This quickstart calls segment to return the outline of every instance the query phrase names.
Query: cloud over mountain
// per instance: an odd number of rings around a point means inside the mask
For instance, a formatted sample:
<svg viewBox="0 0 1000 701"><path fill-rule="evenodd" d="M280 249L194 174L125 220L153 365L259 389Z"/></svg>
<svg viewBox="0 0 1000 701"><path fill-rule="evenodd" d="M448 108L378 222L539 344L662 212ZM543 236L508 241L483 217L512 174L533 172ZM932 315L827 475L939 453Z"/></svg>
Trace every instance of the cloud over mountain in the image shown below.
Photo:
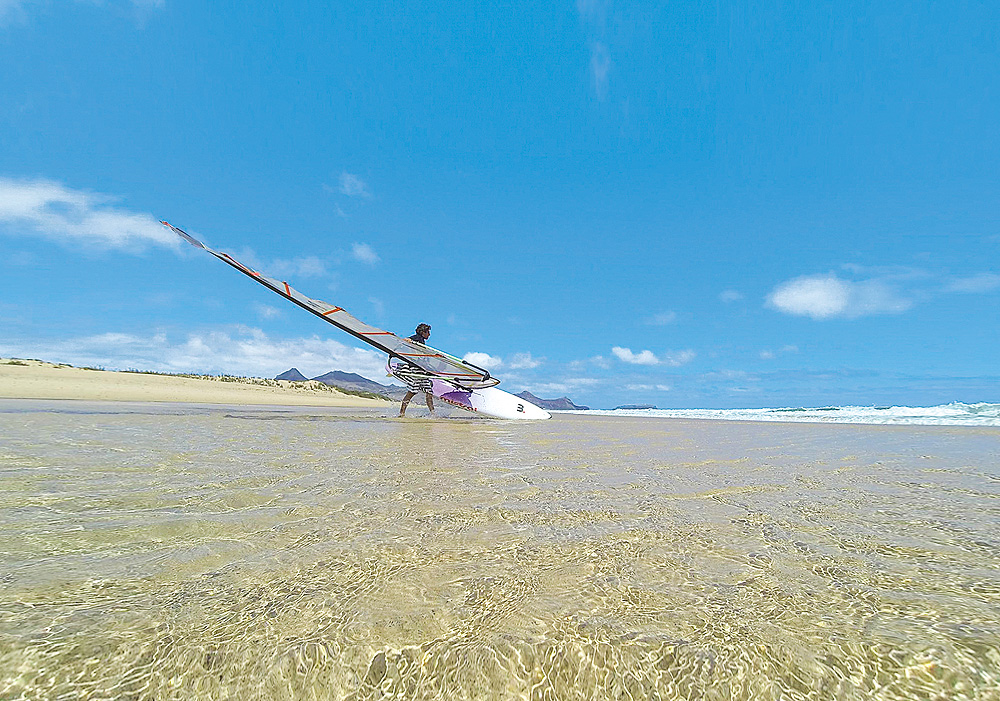
<svg viewBox="0 0 1000 701"><path fill-rule="evenodd" d="M215 374L224 373L263 377L271 377L291 366L301 368L309 376L335 368L373 378L384 376L384 355L373 350L353 348L336 341L315 336L299 338L275 338L256 328L240 326L191 333L180 339L164 333L149 335L118 332L111 332L51 341L21 341L0 338L0 355L19 357L37 357L84 366L104 366L108 368Z"/></svg>

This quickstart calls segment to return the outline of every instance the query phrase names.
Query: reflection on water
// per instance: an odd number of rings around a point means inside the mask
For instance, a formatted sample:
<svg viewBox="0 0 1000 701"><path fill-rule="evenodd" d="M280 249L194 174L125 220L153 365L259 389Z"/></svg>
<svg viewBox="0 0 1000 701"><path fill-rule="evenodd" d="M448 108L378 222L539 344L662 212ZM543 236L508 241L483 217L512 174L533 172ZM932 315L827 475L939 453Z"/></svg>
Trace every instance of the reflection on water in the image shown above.
<svg viewBox="0 0 1000 701"><path fill-rule="evenodd" d="M361 411L210 408L10 401L0 404L0 698L245 699L325 698L658 699L1000 699L1000 431L993 429L734 424L568 415L533 425L462 419L400 421Z"/></svg>

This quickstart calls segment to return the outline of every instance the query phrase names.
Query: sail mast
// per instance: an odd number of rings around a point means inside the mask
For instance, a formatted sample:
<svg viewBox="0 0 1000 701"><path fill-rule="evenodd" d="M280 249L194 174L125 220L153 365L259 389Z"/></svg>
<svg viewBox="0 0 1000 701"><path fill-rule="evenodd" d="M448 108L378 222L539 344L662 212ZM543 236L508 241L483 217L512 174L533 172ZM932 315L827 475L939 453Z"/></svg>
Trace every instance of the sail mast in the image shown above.
<svg viewBox="0 0 1000 701"><path fill-rule="evenodd" d="M341 307L308 297L294 289L286 282L270 278L250 268L226 253L217 252L181 229L164 221L160 222L190 244L202 249L286 299L360 340L422 371L441 378L461 387L472 389L494 386L500 382L486 370L426 345L419 344L359 320Z"/></svg>

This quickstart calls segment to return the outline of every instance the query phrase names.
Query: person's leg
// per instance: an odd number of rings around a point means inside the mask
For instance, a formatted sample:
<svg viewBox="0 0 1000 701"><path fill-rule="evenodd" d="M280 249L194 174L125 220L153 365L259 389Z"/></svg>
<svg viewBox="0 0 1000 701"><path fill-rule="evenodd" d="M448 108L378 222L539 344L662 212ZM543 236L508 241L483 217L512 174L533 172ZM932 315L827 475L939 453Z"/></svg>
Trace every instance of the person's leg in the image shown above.
<svg viewBox="0 0 1000 701"><path fill-rule="evenodd" d="M429 410L430 414L434 414L433 396L431 392L425 392L426 403Z"/></svg>
<svg viewBox="0 0 1000 701"><path fill-rule="evenodd" d="M407 391L403 398L398 416L403 417L405 414L407 407L409 403L416 393L411 391Z"/></svg>

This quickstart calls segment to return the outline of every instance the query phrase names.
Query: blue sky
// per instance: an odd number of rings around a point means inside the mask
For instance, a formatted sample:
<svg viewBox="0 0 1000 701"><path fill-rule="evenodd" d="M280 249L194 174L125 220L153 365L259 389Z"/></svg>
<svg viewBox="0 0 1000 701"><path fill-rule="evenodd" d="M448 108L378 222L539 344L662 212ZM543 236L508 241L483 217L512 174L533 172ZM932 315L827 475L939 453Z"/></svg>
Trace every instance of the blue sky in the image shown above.
<svg viewBox="0 0 1000 701"><path fill-rule="evenodd" d="M491 366L505 388L605 407L631 402L678 408L998 401L1000 82L1000 4L910 2L905 12L877 3L632 3L586 0L557 3L340 3L330 6L144 1L0 0L0 354L108 367L272 376L294 365L310 376L340 368L383 380L382 358L211 258L170 238L161 217L316 298L339 304L366 321L408 335L419 321L433 324L432 345Z"/></svg>

